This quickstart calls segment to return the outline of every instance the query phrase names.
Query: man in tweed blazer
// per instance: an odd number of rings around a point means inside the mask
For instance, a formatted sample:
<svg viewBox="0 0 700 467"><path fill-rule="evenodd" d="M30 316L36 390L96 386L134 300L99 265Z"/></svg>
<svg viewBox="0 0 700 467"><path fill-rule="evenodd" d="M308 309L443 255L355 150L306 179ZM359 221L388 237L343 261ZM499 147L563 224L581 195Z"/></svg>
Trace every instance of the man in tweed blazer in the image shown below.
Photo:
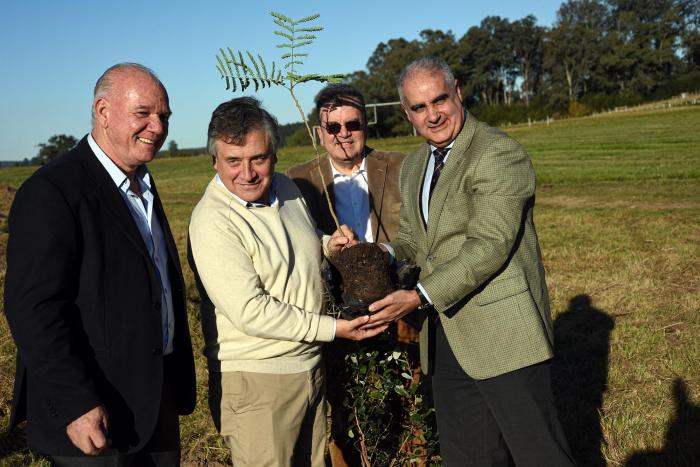
<svg viewBox="0 0 700 467"><path fill-rule="evenodd" d="M386 248L398 259L409 258L422 268L418 288L408 291L397 291L370 306L372 324L381 325L419 308L423 323L420 335L422 369L431 373L443 465L471 465L573 466L568 444L557 418L550 386L550 360L552 356L552 325L543 267L533 220L535 177L528 155L515 140L479 121L462 109L460 89L445 61L431 56L410 63L402 72L397 82L402 105L409 120L426 141L405 160L400 177L401 207L399 234Z"/></svg>

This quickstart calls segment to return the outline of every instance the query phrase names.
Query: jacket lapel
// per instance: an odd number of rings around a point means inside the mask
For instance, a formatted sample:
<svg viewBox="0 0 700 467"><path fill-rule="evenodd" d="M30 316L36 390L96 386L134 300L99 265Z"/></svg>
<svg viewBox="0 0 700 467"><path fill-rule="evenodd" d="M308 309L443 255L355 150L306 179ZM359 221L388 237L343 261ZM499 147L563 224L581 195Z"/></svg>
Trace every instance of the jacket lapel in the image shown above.
<svg viewBox="0 0 700 467"><path fill-rule="evenodd" d="M326 184L328 192L332 205L335 206L333 187L333 178L328 154L321 157L320 165L315 163L312 166L310 174L313 184L317 187L320 197L318 204L320 214L319 218L323 220L325 227L319 226L323 231L335 231L336 228L326 201L324 190L324 179ZM323 179L321 175L323 173Z"/></svg>
<svg viewBox="0 0 700 467"><path fill-rule="evenodd" d="M419 147L413 154L409 156L404 164L404 171L408 168L409 163L414 174L407 173L407 178L409 185L407 188L409 194L408 199L414 200L414 203L410 203L415 207L414 215L416 231L421 231L425 236L426 232L426 226L422 210L422 198L423 182L428 160L430 153L428 144L422 143Z"/></svg>
<svg viewBox="0 0 700 467"><path fill-rule="evenodd" d="M79 144L79 150L78 154L88 174L94 183L96 190L96 194L101 204L105 206L107 211L113 220L118 229L122 231L127 238L141 254L148 258L149 256L145 245L131 214L114 182L92 151L85 136Z"/></svg>
<svg viewBox="0 0 700 467"><path fill-rule="evenodd" d="M367 168L368 186L370 206L370 220L373 237L375 244L379 238L379 234L383 227L381 222L382 218L382 210L385 184L386 180L387 166L387 161L375 156L373 151L367 155Z"/></svg>
<svg viewBox="0 0 700 467"><path fill-rule="evenodd" d="M475 132L477 123L476 119L467 114L466 120L449 153L447 161L444 166L433 192L429 206L428 245L430 249L436 238L436 233L440 224L440 218L447 196L451 190L451 186L455 181L459 182L465 164L468 159L468 150Z"/></svg>

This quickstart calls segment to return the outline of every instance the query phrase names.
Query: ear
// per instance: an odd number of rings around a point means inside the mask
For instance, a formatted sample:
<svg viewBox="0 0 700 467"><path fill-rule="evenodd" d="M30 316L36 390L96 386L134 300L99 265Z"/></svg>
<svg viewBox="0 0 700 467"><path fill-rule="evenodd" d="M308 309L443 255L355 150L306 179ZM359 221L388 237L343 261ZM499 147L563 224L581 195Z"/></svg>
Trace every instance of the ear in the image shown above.
<svg viewBox="0 0 700 467"><path fill-rule="evenodd" d="M463 102L462 99L460 87L457 79L455 79L455 87L456 93L459 98L460 102Z"/></svg>
<svg viewBox="0 0 700 467"><path fill-rule="evenodd" d="M317 126L315 126L316 133L319 143L323 144L323 134L321 125L320 124Z"/></svg>
<svg viewBox="0 0 700 467"><path fill-rule="evenodd" d="M104 128L108 126L108 120L110 109L110 105L108 101L103 97L99 97L93 101L93 113L95 121L95 125Z"/></svg>
<svg viewBox="0 0 700 467"><path fill-rule="evenodd" d="M410 115L408 110L404 103L401 103L400 105L406 116L409 121L410 121Z"/></svg>

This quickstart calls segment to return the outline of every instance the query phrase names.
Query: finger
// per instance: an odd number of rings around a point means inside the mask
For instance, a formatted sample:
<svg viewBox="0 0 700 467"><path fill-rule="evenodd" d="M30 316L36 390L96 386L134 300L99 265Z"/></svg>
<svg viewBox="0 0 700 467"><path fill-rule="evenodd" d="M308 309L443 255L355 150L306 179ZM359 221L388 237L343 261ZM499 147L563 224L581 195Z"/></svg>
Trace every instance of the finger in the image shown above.
<svg viewBox="0 0 700 467"><path fill-rule="evenodd" d="M376 328L365 330L362 331L362 339L369 338L373 337L385 331L389 326L388 324L384 324L386 325L376 327Z"/></svg>
<svg viewBox="0 0 700 467"><path fill-rule="evenodd" d="M98 453L105 449L107 446L107 439L104 432L100 429L96 429L89 434L90 440L95 449Z"/></svg>
<svg viewBox="0 0 700 467"><path fill-rule="evenodd" d="M366 324L370 321L370 316L368 315L362 315L350 321L350 325L353 329L357 329Z"/></svg>
<svg viewBox="0 0 700 467"><path fill-rule="evenodd" d="M389 305L393 302L391 295L388 295L383 298L370 304L368 308L369 312L375 314L371 315L373 318L383 311L383 309Z"/></svg>

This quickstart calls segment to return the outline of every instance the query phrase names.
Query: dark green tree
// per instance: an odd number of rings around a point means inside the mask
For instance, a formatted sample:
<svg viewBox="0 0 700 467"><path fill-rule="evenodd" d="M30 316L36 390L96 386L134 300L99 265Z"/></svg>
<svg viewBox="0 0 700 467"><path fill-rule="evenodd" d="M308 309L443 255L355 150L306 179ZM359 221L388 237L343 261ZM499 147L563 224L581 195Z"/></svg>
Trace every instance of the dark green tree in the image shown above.
<svg viewBox="0 0 700 467"><path fill-rule="evenodd" d="M568 101L576 101L590 90L598 64L601 59L601 46L608 23L608 18L606 6L597 0L570 0L562 4L557 13L557 18L553 27L548 36L545 49L544 67L549 76L550 83L555 93L561 89L565 90Z"/></svg>
<svg viewBox="0 0 700 467"><path fill-rule="evenodd" d="M179 151L178 146L175 140L171 140L168 145L168 149L170 157L176 157Z"/></svg>
<svg viewBox="0 0 700 467"><path fill-rule="evenodd" d="M511 30L513 50L515 57L515 67L517 74L521 79L521 96L528 106L530 101L537 93L542 78L544 51L544 40L546 29L536 25L536 19L533 15L529 15L524 18L516 21L511 24Z"/></svg>
<svg viewBox="0 0 700 467"><path fill-rule="evenodd" d="M43 165L55 159L69 150L76 145L78 141L75 137L63 134L59 134L50 137L47 142L38 144L39 150L35 158L32 159L32 163L36 164Z"/></svg>

